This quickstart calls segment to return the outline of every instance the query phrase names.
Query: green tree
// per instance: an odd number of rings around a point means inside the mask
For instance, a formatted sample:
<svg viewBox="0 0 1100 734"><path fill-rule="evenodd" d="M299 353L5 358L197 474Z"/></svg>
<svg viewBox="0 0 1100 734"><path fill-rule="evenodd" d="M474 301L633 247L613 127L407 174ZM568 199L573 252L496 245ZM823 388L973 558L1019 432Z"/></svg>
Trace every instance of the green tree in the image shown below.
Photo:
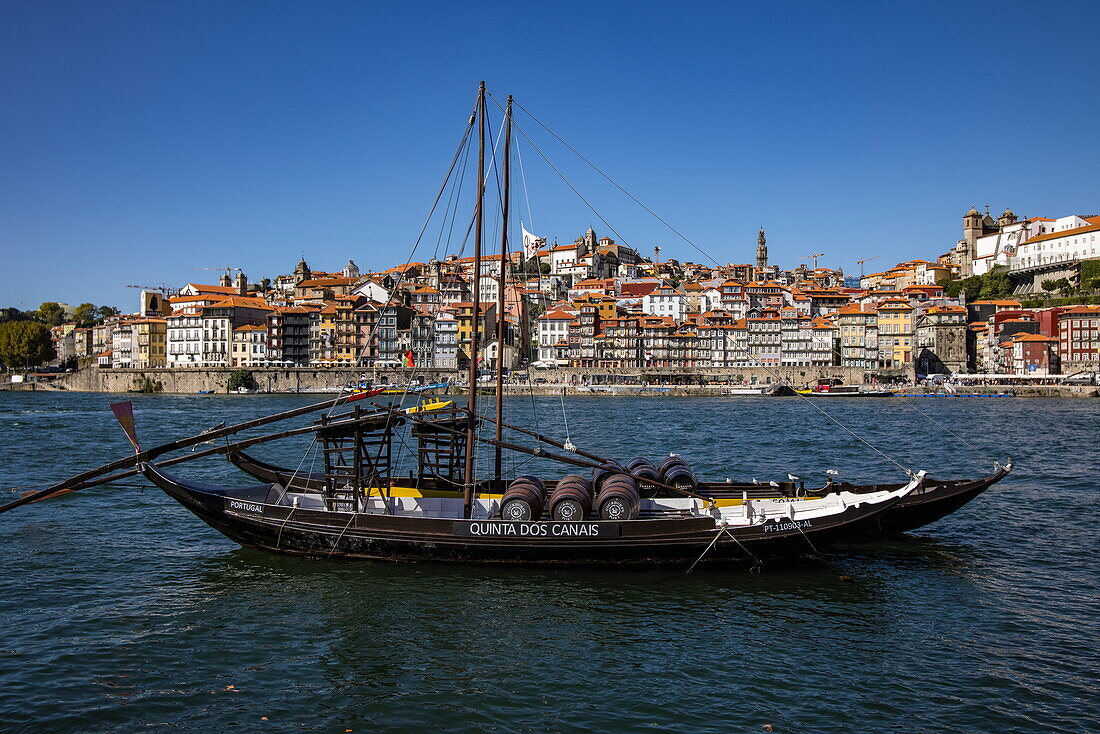
<svg viewBox="0 0 1100 734"><path fill-rule="evenodd" d="M1043 290L1049 292L1053 292L1057 288L1056 284L1054 280L1049 279L1042 281L1041 286Z"/></svg>
<svg viewBox="0 0 1100 734"><path fill-rule="evenodd" d="M546 275L550 274L551 270L551 267L549 263L542 263L539 265L541 274Z"/></svg>
<svg viewBox="0 0 1100 734"><path fill-rule="evenodd" d="M90 326L96 321L97 309L95 305L91 303L82 303L76 309L74 313L74 319L80 327L85 327Z"/></svg>
<svg viewBox="0 0 1100 734"><path fill-rule="evenodd" d="M118 316L120 312L117 308L110 306L100 306L97 310L97 319L101 321Z"/></svg>
<svg viewBox="0 0 1100 734"><path fill-rule="evenodd" d="M35 321L11 321L0 325L0 361L11 370L25 366L32 367L40 365L53 359L56 355L53 345L50 330L45 324Z"/></svg>
<svg viewBox="0 0 1100 734"><path fill-rule="evenodd" d="M255 384L252 373L248 370L240 369L242 370L236 370L230 374L228 382L228 389L231 393L239 388L252 389Z"/></svg>
<svg viewBox="0 0 1100 734"><path fill-rule="evenodd" d="M53 326L63 323L65 319L65 313L63 308L56 302L43 302L40 306L37 312L37 318L45 324Z"/></svg>
<svg viewBox="0 0 1100 734"><path fill-rule="evenodd" d="M268 292L271 288L271 279L266 277L262 279L260 285L259 290L264 293Z"/></svg>
<svg viewBox="0 0 1100 734"><path fill-rule="evenodd" d="M1073 289L1071 282L1066 278L1063 277L1058 279L1053 282L1055 288L1065 295L1069 294Z"/></svg>
<svg viewBox="0 0 1100 734"><path fill-rule="evenodd" d="M12 321L21 321L33 319L33 313L27 313L13 307L9 307L0 309L0 324Z"/></svg>
<svg viewBox="0 0 1100 734"><path fill-rule="evenodd" d="M1002 298L1011 295L1013 288L1013 284L1004 269L998 267L983 276L979 293L979 298L983 300L992 300Z"/></svg>

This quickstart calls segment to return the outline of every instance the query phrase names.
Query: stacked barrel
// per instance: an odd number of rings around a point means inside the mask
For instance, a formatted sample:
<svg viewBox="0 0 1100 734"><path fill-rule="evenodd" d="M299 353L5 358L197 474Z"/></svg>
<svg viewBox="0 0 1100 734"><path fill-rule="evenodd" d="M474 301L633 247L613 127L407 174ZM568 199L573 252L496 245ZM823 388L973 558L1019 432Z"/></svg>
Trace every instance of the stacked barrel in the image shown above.
<svg viewBox="0 0 1100 734"><path fill-rule="evenodd" d="M510 483L502 498L501 505L501 516L503 520L512 521L526 521L537 520L541 517L545 495L545 485L540 479L531 475L521 475Z"/></svg>
<svg viewBox="0 0 1100 734"><path fill-rule="evenodd" d="M661 481L661 476L657 466L646 458L638 457L628 462L625 467L628 473L636 479L640 495L647 498L656 497L659 493L660 488L657 483Z"/></svg>
<svg viewBox="0 0 1100 734"><path fill-rule="evenodd" d="M639 518L642 499L662 495L663 485L670 485L682 490L696 491L698 483L695 474L683 459L674 453L657 464L640 456L624 464L609 462L593 469L590 479L578 474L570 474L557 481L548 497L544 483L539 478L529 475L520 476L510 483L501 500L501 516L503 520L520 522L540 519L545 511L556 521L584 521L593 515L604 520L631 520Z"/></svg>
<svg viewBox="0 0 1100 734"><path fill-rule="evenodd" d="M596 500L597 511L602 520L636 520L640 512L640 496L636 479L628 473L615 473L605 477L601 483Z"/></svg>
<svg viewBox="0 0 1100 734"><path fill-rule="evenodd" d="M674 486L679 489L695 492L698 484L696 476L686 462L677 455L672 455L661 461L658 469L662 483Z"/></svg>
<svg viewBox="0 0 1100 734"><path fill-rule="evenodd" d="M558 481L550 497L549 506L551 516L556 520L565 521L579 521L587 518L591 510L593 499L593 491L591 482L580 475L572 474L564 477Z"/></svg>

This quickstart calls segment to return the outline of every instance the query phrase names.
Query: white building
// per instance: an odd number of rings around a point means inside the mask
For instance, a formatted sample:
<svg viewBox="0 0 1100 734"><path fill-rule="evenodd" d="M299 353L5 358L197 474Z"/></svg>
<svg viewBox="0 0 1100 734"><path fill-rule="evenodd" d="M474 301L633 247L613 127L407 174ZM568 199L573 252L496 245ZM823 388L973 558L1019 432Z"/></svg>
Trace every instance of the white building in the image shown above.
<svg viewBox="0 0 1100 734"><path fill-rule="evenodd" d="M127 368L132 367L134 362L133 353L137 341L133 322L123 319L112 326L111 357L111 367L116 368Z"/></svg>
<svg viewBox="0 0 1100 734"><path fill-rule="evenodd" d="M687 295L683 290L669 287L660 287L642 297L642 311L649 315L665 317L669 317L678 323L684 321L686 316L690 309Z"/></svg>
<svg viewBox="0 0 1100 734"><path fill-rule="evenodd" d="M973 274L980 275L987 273L995 266L1003 266L1012 271L1079 261L1086 259L1100 258L1100 217L1085 217L1071 215L1055 219L1037 217L1006 225L998 232L979 237L974 241Z"/></svg>
<svg viewBox="0 0 1100 734"><path fill-rule="evenodd" d="M557 363L560 352L558 348L559 343L567 341L569 324L573 323L576 319L575 315L562 311L551 311L536 319L537 327L537 360L542 362Z"/></svg>
<svg viewBox="0 0 1100 734"><path fill-rule="evenodd" d="M1008 257L1008 268L1013 269L1022 269L1050 264L1069 263L1082 260L1100 258L1100 216L1085 218L1077 216L1069 216L1052 221L1039 220L1039 232L1034 234L1016 248L1015 257Z"/></svg>
<svg viewBox="0 0 1100 734"><path fill-rule="evenodd" d="M457 368L458 332L458 321L454 312L449 309L440 309L434 315L434 333L433 360L435 368Z"/></svg>
<svg viewBox="0 0 1100 734"><path fill-rule="evenodd" d="M195 304L188 304L166 317L167 341L167 359L168 367L198 366L202 361L203 349L202 306Z"/></svg>

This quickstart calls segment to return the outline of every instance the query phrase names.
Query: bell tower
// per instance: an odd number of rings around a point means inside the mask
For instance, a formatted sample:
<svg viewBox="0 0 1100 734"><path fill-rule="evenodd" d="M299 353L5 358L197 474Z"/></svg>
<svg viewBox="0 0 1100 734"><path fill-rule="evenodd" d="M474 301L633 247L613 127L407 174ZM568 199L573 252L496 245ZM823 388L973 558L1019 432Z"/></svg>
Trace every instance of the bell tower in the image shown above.
<svg viewBox="0 0 1100 734"><path fill-rule="evenodd" d="M983 218L976 208L971 208L964 217L964 239L967 243L972 248L977 239L984 234Z"/></svg>
<svg viewBox="0 0 1100 734"><path fill-rule="evenodd" d="M768 267L768 252L766 244L766 238L764 229L762 228L758 232L756 255L756 264L757 268L764 269Z"/></svg>

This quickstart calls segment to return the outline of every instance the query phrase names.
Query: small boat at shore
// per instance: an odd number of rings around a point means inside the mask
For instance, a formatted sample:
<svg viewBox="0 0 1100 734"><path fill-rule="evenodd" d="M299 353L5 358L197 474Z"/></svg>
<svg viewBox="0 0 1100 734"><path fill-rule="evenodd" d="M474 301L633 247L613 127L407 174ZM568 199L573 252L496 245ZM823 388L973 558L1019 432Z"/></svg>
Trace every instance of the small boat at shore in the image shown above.
<svg viewBox="0 0 1100 734"><path fill-rule="evenodd" d="M795 390L797 394L814 398L821 397L837 398L848 397L893 397L895 393L889 390L870 388L860 385L827 385L819 385L812 389L805 389Z"/></svg>
<svg viewBox="0 0 1100 734"><path fill-rule="evenodd" d="M721 393L726 396L757 396L780 397L791 396L795 395L795 390L788 385L780 383L775 383L759 386L737 386L726 388Z"/></svg>

